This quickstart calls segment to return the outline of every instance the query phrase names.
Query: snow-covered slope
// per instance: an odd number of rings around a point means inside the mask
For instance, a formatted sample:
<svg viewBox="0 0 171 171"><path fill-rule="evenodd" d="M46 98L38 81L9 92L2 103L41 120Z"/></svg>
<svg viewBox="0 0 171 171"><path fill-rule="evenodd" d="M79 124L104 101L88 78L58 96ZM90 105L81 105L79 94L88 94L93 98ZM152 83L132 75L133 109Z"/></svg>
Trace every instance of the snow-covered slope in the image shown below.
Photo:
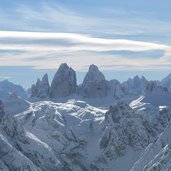
<svg viewBox="0 0 171 171"><path fill-rule="evenodd" d="M86 102L74 100L70 100L65 103L57 103L49 101L41 101L32 103L29 109L15 116L19 123L24 126L25 130L37 138L42 142L48 145L51 149L51 150L59 160L65 168L72 170L102 170L111 171L115 170L122 171L127 171L134 163L143 151L157 136L157 132L146 118L139 114L139 110L133 109L127 104L124 102L120 102L110 107L109 111L88 105Z"/></svg>
<svg viewBox="0 0 171 171"><path fill-rule="evenodd" d="M171 125L170 123L166 129L165 129L163 133L161 133L159 137L152 143L146 148L144 152L140 158L134 165L131 170L132 171L140 171L138 170L147 171L170 171L171 169L171 138L170 134L171 130Z"/></svg>
<svg viewBox="0 0 171 171"><path fill-rule="evenodd" d="M94 107L83 101L72 99L61 102L43 101L44 100L32 102L25 101L29 106L21 112L15 115L15 119L6 114L1 122L1 132L3 139L7 139L8 144L14 149L14 154L11 156L17 156L16 162L20 159L20 154L24 156L23 161L18 167L22 168L28 165L34 169L56 170L60 168L67 170L94 171L98 170L102 171L111 171L115 170L120 171L127 171L131 169L149 144L155 142L157 136L163 132L168 125L171 115L170 108L166 106L158 106L152 98L156 93L160 96L170 95L166 89L151 82L148 85L144 95L133 101L130 105L125 102L118 102L114 104L109 109L106 107ZM16 167L16 163L9 160L9 163L5 165L6 159L0 162L3 168L11 162L12 167ZM7 106L5 110L15 108L11 105ZM35 152L39 165L36 165ZM95 100L97 101L103 99L103 97ZM53 164L56 162L55 167ZM12 134L18 134L15 136Z"/></svg>
<svg viewBox="0 0 171 171"><path fill-rule="evenodd" d="M26 92L21 86L13 84L13 83L7 80L3 80L5 81L0 81L0 98L1 100L5 100L10 98L14 98L18 96L22 98L27 98L27 94Z"/></svg>
<svg viewBox="0 0 171 171"><path fill-rule="evenodd" d="M143 77L135 77L121 84L118 80L106 81L104 76L95 65L91 65L87 74L82 84L77 88L75 71L66 64L62 64L53 79L51 87L49 87L48 78L46 74L42 80L38 80L37 84L33 87L32 92L34 98L25 99L25 95L20 97L13 92L9 93L8 87L4 86L3 89L9 94L3 99L4 103L0 102L0 170L4 170L11 171L16 170L47 171L106 171L152 171L159 170L164 171L171 170L171 140L170 136L171 128L171 94L166 87L157 81L148 81Z"/></svg>
<svg viewBox="0 0 171 171"><path fill-rule="evenodd" d="M12 113L12 115L16 114L25 110L29 107L29 103L25 100L27 98L27 94L26 92L21 86L13 84L14 83L7 81L9 80L5 80L0 82L0 100L2 100L4 104L5 108L5 112L11 115Z"/></svg>
<svg viewBox="0 0 171 171"><path fill-rule="evenodd" d="M27 100L20 98L16 98L18 99L9 99L2 101L4 102L5 110L5 111L7 114L14 115L24 111L28 108L29 108L30 104Z"/></svg>
<svg viewBox="0 0 171 171"><path fill-rule="evenodd" d="M170 137L171 127L170 120L171 122L171 112L170 108L171 104L171 96L170 92L168 92L167 88L159 86L156 82L150 82L147 87L145 95L134 101L130 104L133 109L134 107L134 110L138 110L140 115L148 120L153 129L157 134L158 135L155 140L150 143L143 152L140 157L135 163L131 169L131 171L166 171L171 169L171 147L171 141Z"/></svg>
<svg viewBox="0 0 171 171"><path fill-rule="evenodd" d="M90 106L84 102L71 100L67 103L56 103L48 101L40 102L33 103L30 108L26 111L15 116L20 123L24 125L25 129L32 133L42 141L49 145L56 155L65 166L66 168L70 168L72 170L81 170L88 169L92 161L95 157L99 147L98 146L99 137L102 131L103 127L104 113L105 115L106 110L99 109L94 107ZM94 156L92 152L95 148Z"/></svg>
<svg viewBox="0 0 171 171"><path fill-rule="evenodd" d="M12 148L11 156L2 157L0 164L3 168L7 168L10 170L8 166L16 168L22 168L29 167L35 169L55 170L62 168L66 170L95 171L97 170L110 171L116 170L121 171L128 171L132 167L148 145L154 142L158 135L163 132L168 125L171 115L169 107L159 107L137 100L132 102L130 106L124 102L117 103L111 106L109 110L103 108L90 106L90 105L83 101L75 100L70 100L67 102L40 101L29 103L29 107L25 111L15 115L15 119L1 111L1 116L0 130L2 141L4 148L7 152ZM5 143L9 144L9 147L3 144ZM59 163L56 165L50 164L53 163ZM39 166L36 164L38 159ZM9 157L11 160L6 161ZM23 154L22 161L20 159Z"/></svg>
<svg viewBox="0 0 171 171"><path fill-rule="evenodd" d="M51 150L51 149L48 144L45 143L40 140L34 135L27 131L25 131L23 127L11 116L7 115L4 111L2 102L0 102L0 166L4 169L11 171L16 170L28 170L32 171L43 170L52 170L50 171L60 170L62 166L59 161Z"/></svg>
<svg viewBox="0 0 171 171"><path fill-rule="evenodd" d="M155 132L147 120L142 117L134 110L127 104L123 102L119 102L119 103L114 105L110 107L109 111L105 114L105 129L101 138L100 143L101 152L97 159L93 164L92 167L100 170L110 170L110 171L114 170L125 171L129 170L136 160L141 153L148 144L153 141L156 136Z"/></svg>

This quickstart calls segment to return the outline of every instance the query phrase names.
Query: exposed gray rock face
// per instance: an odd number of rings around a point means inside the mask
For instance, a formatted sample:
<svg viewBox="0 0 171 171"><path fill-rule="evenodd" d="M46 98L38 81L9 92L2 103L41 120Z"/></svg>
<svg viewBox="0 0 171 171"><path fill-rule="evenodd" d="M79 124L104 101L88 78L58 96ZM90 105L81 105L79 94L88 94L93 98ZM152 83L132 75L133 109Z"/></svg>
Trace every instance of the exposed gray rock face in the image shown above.
<svg viewBox="0 0 171 171"><path fill-rule="evenodd" d="M159 84L155 81L149 81L149 83L148 83L146 88L145 93L168 93L168 89L165 87L158 85Z"/></svg>
<svg viewBox="0 0 171 171"><path fill-rule="evenodd" d="M32 85L31 92L31 97L46 98L48 97L49 93L49 85L48 76L49 75L45 74L42 79L43 80L38 79L36 83L37 84Z"/></svg>
<svg viewBox="0 0 171 171"><path fill-rule="evenodd" d="M154 81L149 81L149 82L143 95L138 98L139 99L134 100L134 102L138 101L143 104L143 103L150 104L153 106L157 107L162 106L171 106L171 91L170 93L166 87L161 87L163 86L158 85L158 83Z"/></svg>
<svg viewBox="0 0 171 171"><path fill-rule="evenodd" d="M160 84L168 89L169 92L171 92L171 72L168 76L161 80Z"/></svg>
<svg viewBox="0 0 171 171"><path fill-rule="evenodd" d="M125 94L134 95L138 95L143 94L145 90L148 83L148 82L144 76L140 77L139 76L135 76L135 77L131 79L130 77L127 81L126 81L122 83L122 89L123 89Z"/></svg>
<svg viewBox="0 0 171 171"><path fill-rule="evenodd" d="M89 70L86 75L84 79L83 84L81 86L81 94L84 96L82 97L91 98L101 98L107 96L107 86L105 78L103 74L99 71L98 67L92 64L91 66L90 64Z"/></svg>
<svg viewBox="0 0 171 171"><path fill-rule="evenodd" d="M111 96L115 98L115 99L119 99L125 96L125 93L121 83L117 80L115 79L108 81L108 88Z"/></svg>
<svg viewBox="0 0 171 171"><path fill-rule="evenodd" d="M52 98L56 98L70 96L70 95L75 93L76 91L77 86L76 79L76 74L74 70L65 63L61 64L53 79L50 90L50 97Z"/></svg>

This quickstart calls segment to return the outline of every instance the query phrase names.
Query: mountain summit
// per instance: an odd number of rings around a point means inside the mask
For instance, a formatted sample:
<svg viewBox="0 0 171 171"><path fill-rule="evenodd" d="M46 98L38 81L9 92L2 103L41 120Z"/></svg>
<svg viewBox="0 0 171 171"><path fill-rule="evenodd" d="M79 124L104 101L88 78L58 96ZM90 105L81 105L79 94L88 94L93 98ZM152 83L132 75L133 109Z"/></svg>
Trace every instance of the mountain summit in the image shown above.
<svg viewBox="0 0 171 171"><path fill-rule="evenodd" d="M99 71L98 67L92 64L92 65L89 66L89 70L86 75L83 82L82 87L81 85L82 93L83 97L90 98L97 98L106 97L107 95L107 87L105 78L103 74Z"/></svg>
<svg viewBox="0 0 171 171"><path fill-rule="evenodd" d="M50 94L49 94L51 98L54 98L65 97L75 93L76 91L77 86L76 75L75 71L65 63L64 63L62 64L61 64L52 81L50 89Z"/></svg>

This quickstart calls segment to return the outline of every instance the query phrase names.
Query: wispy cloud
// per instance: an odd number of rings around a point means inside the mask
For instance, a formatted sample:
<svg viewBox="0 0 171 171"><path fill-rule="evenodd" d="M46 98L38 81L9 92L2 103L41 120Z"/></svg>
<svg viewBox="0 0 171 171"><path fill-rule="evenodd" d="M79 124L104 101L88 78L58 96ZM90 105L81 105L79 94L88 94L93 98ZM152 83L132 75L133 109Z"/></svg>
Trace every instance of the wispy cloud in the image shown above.
<svg viewBox="0 0 171 171"><path fill-rule="evenodd" d="M38 69L53 69L57 68L60 63L66 62L78 70L84 70L87 65L94 63L101 66L105 69L112 70L123 70L136 69L140 70L145 69L152 69L156 68L167 69L170 67L171 62L170 57L171 51L171 47L167 45L156 43L147 42L139 41L135 41L123 39L112 39L92 37L92 36L82 34L64 33L58 33L36 32L24 32L4 31L0 31L0 50L6 51L6 53L0 53L0 66L32 66ZM164 52L164 56L158 57L157 59L148 57L144 58L143 57L139 58L131 57L132 56L127 57L122 54L111 54L110 51L125 51L145 53L148 51L154 51L158 52L159 50ZM22 53L12 53L17 51Z"/></svg>
<svg viewBox="0 0 171 171"><path fill-rule="evenodd" d="M158 50L162 50L169 49L169 46L160 44L140 41L127 40L123 39L114 39L96 38L84 35L79 34L67 33L60 33L26 32L16 32L0 31L0 37L1 41L0 45L0 49L5 50L29 50L44 51L42 50L49 51L61 51L65 50L76 51L102 51L119 50L137 51Z"/></svg>
<svg viewBox="0 0 171 171"><path fill-rule="evenodd" d="M128 11L121 9L109 8L108 10L100 8L93 7L94 11L98 11L98 14L93 16L87 12L81 13L77 11L55 3L50 3L40 3L38 7L29 6L23 4L19 5L7 12L5 9L1 8L0 15L0 29L3 30L42 31L63 32L67 32L84 33L94 35L103 35L118 36L116 35L125 36L137 36L137 35L141 37L146 36L156 36L163 35L167 33L167 36L171 36L171 26L170 22L157 19L154 15L152 18L152 14L147 13L148 17L139 15L139 11ZM109 15L105 16L106 12ZM165 27L159 27L163 25Z"/></svg>
<svg viewBox="0 0 171 171"><path fill-rule="evenodd" d="M50 3L49 4L41 3L38 7L23 5L19 5L7 12L5 9L1 8L0 13L0 30L19 30L17 31L0 31L0 66L31 66L37 69L56 69L62 62L66 62L78 70L84 70L89 64L94 63L106 70L144 70L159 69L166 70L171 68L171 49L170 44L166 41L162 41L157 37L171 37L171 22L158 20L154 17L135 17L140 14L136 11L131 12L119 9L113 10L113 8L106 11L100 8L98 15L93 16L86 12L86 15L77 11L58 5ZM111 52L126 51L130 52L128 57L122 53L111 53ZM151 57L149 52L153 51L156 55L160 50L160 54L155 58L155 56ZM136 58L135 52L141 54L140 57ZM120 39L115 37L125 37L128 36L129 38ZM105 13L110 13L110 17L103 15ZM144 53L145 58L142 57ZM134 52L133 56L130 55Z"/></svg>

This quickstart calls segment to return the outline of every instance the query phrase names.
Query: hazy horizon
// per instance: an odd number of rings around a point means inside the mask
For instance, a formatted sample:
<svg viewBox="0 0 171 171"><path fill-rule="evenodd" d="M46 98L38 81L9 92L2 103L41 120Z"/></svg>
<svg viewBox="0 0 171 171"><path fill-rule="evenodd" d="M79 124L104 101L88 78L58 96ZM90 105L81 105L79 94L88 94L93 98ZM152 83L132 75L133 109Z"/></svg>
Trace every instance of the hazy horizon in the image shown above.
<svg viewBox="0 0 171 171"><path fill-rule="evenodd" d="M0 81L7 80L13 82L14 84L21 85L22 87L26 89L31 88L31 85L36 83L37 79L42 79L42 78L46 73L48 74L49 82L50 83L51 83L54 76L58 69L59 68L52 70L36 70L37 72L36 74L35 70L30 70L29 75L25 75L25 73L24 71L21 75L20 71L16 72L17 68L13 68L13 72L18 74L18 78L20 79L16 79L15 77L10 77L2 78ZM157 72L156 71L152 72L145 72L141 71L137 72L133 71L128 74L127 71L121 71L117 72L113 71L102 71L106 79L107 80L109 81L113 79L116 79L121 82L127 81L130 78L132 78L138 75L139 77L143 76L148 80L156 80L160 81L166 77L171 73L165 73L165 72L161 74L159 70L158 74L162 75L161 76L161 78L157 77L156 74ZM85 76L88 71L88 67L87 66L87 70L83 72L76 71L77 81L77 83L78 85L82 83ZM1 73L1 69L0 67L0 71ZM26 68L27 70L29 69L27 68ZM25 71L25 69L22 70ZM99 69L101 72L100 68ZM11 67L10 68L11 70Z"/></svg>

